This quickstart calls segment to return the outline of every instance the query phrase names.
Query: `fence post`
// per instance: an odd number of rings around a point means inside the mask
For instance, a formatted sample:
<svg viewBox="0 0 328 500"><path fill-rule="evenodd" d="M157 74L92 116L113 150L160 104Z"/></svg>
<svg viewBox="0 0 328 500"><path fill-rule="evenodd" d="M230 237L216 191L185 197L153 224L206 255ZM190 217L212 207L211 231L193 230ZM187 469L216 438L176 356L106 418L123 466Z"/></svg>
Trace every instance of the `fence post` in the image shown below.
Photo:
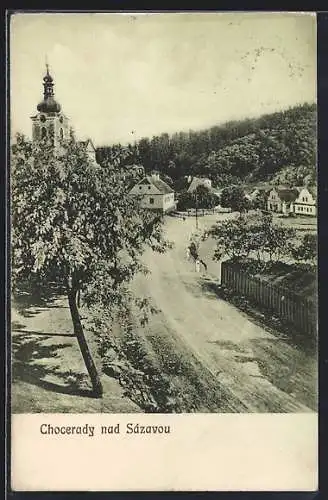
<svg viewBox="0 0 328 500"><path fill-rule="evenodd" d="M287 288L261 279L257 276L252 276L245 272L233 262L221 262L221 284L230 288L236 293L253 300L257 305L266 307L272 313L277 315L301 331L309 335L315 334L317 326L317 310L313 301L309 299L303 298Z"/></svg>

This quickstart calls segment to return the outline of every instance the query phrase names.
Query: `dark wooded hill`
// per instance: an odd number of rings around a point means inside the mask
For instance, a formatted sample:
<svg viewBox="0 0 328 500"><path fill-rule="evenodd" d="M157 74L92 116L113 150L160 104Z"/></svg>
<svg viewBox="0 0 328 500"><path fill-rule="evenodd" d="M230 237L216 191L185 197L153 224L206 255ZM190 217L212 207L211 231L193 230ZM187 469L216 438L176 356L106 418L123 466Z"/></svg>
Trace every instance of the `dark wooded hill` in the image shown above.
<svg viewBox="0 0 328 500"><path fill-rule="evenodd" d="M119 152L125 150L125 157L121 165L140 164L144 166L146 172L156 169L163 175L169 176L175 183L184 176L189 175L210 177L214 185L223 186L233 183L249 183L267 181L290 185L314 184L316 176L316 105L306 103L289 109L255 118L233 121L204 130L175 133L171 135L164 133L151 139L144 138L137 142L123 146L119 144L97 149L98 161L105 166L111 164Z"/></svg>

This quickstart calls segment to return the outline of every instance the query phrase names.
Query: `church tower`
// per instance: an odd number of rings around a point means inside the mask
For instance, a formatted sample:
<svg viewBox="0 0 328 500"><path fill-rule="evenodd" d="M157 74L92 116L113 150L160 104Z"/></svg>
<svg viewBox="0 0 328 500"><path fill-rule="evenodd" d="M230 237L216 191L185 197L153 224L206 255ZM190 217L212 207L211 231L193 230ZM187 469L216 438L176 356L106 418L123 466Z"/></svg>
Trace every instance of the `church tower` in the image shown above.
<svg viewBox="0 0 328 500"><path fill-rule="evenodd" d="M42 101L37 106L38 113L34 116L31 117L32 123L32 141L38 141L46 139L51 141L56 148L64 140L69 139L70 133L68 118L61 112L61 106L54 98L54 82L52 77L49 72L49 67L46 63L46 74L43 79L44 97Z"/></svg>

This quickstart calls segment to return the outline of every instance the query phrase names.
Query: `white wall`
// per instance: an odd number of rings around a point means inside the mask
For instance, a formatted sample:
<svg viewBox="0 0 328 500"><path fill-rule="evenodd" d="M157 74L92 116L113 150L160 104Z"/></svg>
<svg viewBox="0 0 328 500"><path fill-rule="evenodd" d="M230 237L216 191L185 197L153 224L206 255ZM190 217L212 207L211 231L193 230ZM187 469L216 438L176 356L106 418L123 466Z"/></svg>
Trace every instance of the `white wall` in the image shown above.
<svg viewBox="0 0 328 500"><path fill-rule="evenodd" d="M296 204L295 202L294 207L294 213L302 215L316 215L316 206L314 205L308 205L302 204L304 205Z"/></svg>
<svg viewBox="0 0 328 500"><path fill-rule="evenodd" d="M164 212L174 207L175 207L174 192L172 193L162 194L157 187L152 184L137 184L131 189L130 194L142 197L140 203L143 208L160 210Z"/></svg>
<svg viewBox="0 0 328 500"><path fill-rule="evenodd" d="M166 211L170 209L175 208L175 204L174 193L164 194L163 207L165 212Z"/></svg>
<svg viewBox="0 0 328 500"><path fill-rule="evenodd" d="M144 208L150 209L163 210L164 205L163 196L162 194L144 194L140 202L140 205Z"/></svg>
<svg viewBox="0 0 328 500"><path fill-rule="evenodd" d="M316 210L316 203L312 195L308 190L309 189L303 188L305 189L302 189L297 199L295 200L294 205L294 213L305 215L316 215L317 211Z"/></svg>

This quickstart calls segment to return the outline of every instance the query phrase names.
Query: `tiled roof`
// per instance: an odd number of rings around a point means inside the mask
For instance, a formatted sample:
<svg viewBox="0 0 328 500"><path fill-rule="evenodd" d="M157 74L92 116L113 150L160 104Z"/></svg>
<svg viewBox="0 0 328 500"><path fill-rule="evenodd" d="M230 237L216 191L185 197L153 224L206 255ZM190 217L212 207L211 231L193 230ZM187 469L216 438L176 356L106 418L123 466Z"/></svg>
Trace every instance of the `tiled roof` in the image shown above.
<svg viewBox="0 0 328 500"><path fill-rule="evenodd" d="M83 141L81 140L77 142L80 144L86 146L88 146L89 142L92 146L94 150L95 149L94 145L91 139L88 139Z"/></svg>
<svg viewBox="0 0 328 500"><path fill-rule="evenodd" d="M307 186L306 188L310 193L313 197L315 199L317 199L317 188L314 186Z"/></svg>
<svg viewBox="0 0 328 500"><path fill-rule="evenodd" d="M299 190L296 188L292 189L276 189L277 193L278 193L279 197L282 201L290 202L295 201L299 194Z"/></svg>
<svg viewBox="0 0 328 500"><path fill-rule="evenodd" d="M146 179L152 184L163 194L165 194L174 193L173 189L165 182L161 179L158 177L159 178L155 178L151 176L147 176Z"/></svg>

